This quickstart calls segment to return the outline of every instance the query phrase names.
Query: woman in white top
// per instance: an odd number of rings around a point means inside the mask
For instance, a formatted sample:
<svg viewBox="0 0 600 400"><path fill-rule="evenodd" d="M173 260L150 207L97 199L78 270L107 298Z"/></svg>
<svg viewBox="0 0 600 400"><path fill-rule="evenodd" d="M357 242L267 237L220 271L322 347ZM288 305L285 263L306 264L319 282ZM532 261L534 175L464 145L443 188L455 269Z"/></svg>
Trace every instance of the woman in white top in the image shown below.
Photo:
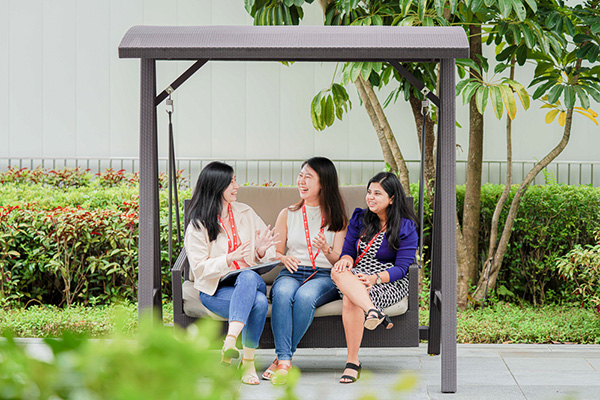
<svg viewBox="0 0 600 400"><path fill-rule="evenodd" d="M291 359L301 339L312 322L316 308L326 303L339 299L339 293L331 278L331 266L339 259L345 236L347 221L344 204L339 190L337 172L334 165L328 158L315 157L304 162L297 179L300 198L299 202L282 210L278 216L275 229L281 241L277 246L277 256L285 266L274 282L271 292L272 300L271 324L274 336L277 358L263 375L263 379L272 379L273 383L285 383L287 372L291 367Z"/></svg>
<svg viewBox="0 0 600 400"><path fill-rule="evenodd" d="M254 364L254 354L264 327L268 305L266 295L266 286L262 278L254 271L248 270L241 272L233 285L219 285L219 279L232 270L244 268L262 261L275 259L276 236L249 206L236 202L238 186L232 166L219 162L212 162L203 169L199 177L191 200L190 211L191 221L187 228L185 236L185 244L194 282L194 287L200 291L200 298L204 306L216 314L229 320L228 330L222 350L222 363L230 364L232 358L238 358L240 354L236 346L237 336L242 333L243 354L242 365L244 370L242 382L248 384L259 384Z"/></svg>

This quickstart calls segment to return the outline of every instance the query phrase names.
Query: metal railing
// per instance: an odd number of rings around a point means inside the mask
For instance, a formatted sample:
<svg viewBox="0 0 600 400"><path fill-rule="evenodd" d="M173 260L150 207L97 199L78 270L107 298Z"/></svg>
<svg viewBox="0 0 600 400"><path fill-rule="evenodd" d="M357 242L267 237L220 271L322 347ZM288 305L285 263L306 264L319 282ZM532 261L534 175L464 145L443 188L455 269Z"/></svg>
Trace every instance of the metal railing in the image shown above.
<svg viewBox="0 0 600 400"><path fill-rule="evenodd" d="M139 171L139 162L137 157L104 158L98 157L36 158L12 158L2 157L0 161L0 171L5 171L9 166L13 167L34 169L39 166L46 169L79 168L88 170L92 173L102 172L109 168L134 172ZM232 164L239 182L261 185L269 183L287 185L293 185L303 160L299 159L286 159L282 160L268 159L217 159ZM534 184L544 184L551 181L567 184L600 186L600 161L555 161L536 177ZM333 160L338 170L341 184L364 184L374 175L385 167L382 160ZM482 183L505 184L507 161L496 160L483 160ZM215 158L177 158L177 169L183 170L190 183L194 183L203 167ZM528 160L513 161L513 183L520 183L537 161ZM456 173L457 184L465 184L467 160L457 160ZM420 160L406 160L409 172L415 183L419 174ZM159 170L163 172L167 171L167 157L159 157Z"/></svg>

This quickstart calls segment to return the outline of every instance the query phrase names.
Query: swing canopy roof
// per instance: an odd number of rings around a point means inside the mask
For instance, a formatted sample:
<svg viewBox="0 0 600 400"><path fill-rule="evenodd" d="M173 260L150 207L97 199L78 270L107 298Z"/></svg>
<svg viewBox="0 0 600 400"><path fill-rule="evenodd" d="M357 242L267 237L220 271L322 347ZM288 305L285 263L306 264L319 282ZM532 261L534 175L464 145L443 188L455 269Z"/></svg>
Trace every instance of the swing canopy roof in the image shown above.
<svg viewBox="0 0 600 400"><path fill-rule="evenodd" d="M455 104L455 59L469 57L469 44L464 30L460 27L326 26L134 26L125 34L119 47L119 58L140 58L140 185L138 306L141 313L151 307L162 312L160 238L159 220L157 115L156 108L167 96L210 60L229 61L330 61L387 62L439 107L436 163L435 202L432 245L430 326L425 330L429 354L439 354L443 347L441 366L441 392L456 392L456 267ZM157 96L156 91L156 60L197 60L166 89ZM403 66L401 62L439 62L439 81L437 97ZM420 330L416 319L413 328Z"/></svg>
<svg viewBox="0 0 600 400"><path fill-rule="evenodd" d="M393 60L417 62L430 62L442 59L465 58L469 56L469 44L464 30L460 27L419 27L371 26L367 28L359 26L134 26L125 34L119 47L119 58L139 58L163 60L200 60L295 61L382 61Z"/></svg>

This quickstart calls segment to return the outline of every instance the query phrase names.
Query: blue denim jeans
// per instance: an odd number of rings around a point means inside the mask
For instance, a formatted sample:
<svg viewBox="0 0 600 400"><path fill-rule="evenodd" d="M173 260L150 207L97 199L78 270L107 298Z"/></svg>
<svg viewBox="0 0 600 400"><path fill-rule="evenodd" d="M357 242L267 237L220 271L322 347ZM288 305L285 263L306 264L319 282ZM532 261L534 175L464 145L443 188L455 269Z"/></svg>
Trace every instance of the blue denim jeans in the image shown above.
<svg viewBox="0 0 600 400"><path fill-rule="evenodd" d="M318 269L317 274L304 284L301 283L314 272L313 267L299 266L297 271L293 274L284 268L274 281L271 293L272 301L271 324L274 336L277 358L281 360L290 360L296 349L298 344L308 329L314 317L315 309L324 304L339 299L339 293L331 278L330 269L326 268Z"/></svg>
<svg viewBox="0 0 600 400"><path fill-rule="evenodd" d="M265 324L268 307L268 302L266 296L266 286L264 280L258 274L250 270L240 272L234 286L227 286L219 287L213 296L200 292L200 298L204 306L211 311L216 314L231 321L238 321L244 323L245 325L242 331L242 343L245 347L252 348L257 348Z"/></svg>

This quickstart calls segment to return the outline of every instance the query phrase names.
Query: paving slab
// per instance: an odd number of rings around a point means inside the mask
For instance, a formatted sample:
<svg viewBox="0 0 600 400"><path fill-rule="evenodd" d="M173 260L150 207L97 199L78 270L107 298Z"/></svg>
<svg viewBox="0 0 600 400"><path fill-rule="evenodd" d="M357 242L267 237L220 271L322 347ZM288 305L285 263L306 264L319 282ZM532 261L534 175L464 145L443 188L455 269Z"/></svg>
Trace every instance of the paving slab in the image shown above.
<svg viewBox="0 0 600 400"><path fill-rule="evenodd" d="M600 399L600 345L458 345L457 378L458 384L456 393L441 393L440 385L441 373L441 357L427 355L427 344L422 344L417 348L393 348L361 349L360 356L365 370L360 380L353 384L339 384L338 380L343 371L346 355L346 349L299 349L292 363L303 372L295 390L296 397L303 400L322 400L331 399L350 400L357 399L366 394L372 394L378 399L489 399L508 400L555 399L559 400L576 399ZM260 385L254 386L240 385L239 392L241 400L266 400L283 398L284 389L262 380ZM31 355L44 360L52 359L51 352L41 339L18 339ZM274 350L260 349L256 353L257 364L261 373L274 359ZM409 392L395 393L392 389L399 380L407 376L415 377L417 383Z"/></svg>

